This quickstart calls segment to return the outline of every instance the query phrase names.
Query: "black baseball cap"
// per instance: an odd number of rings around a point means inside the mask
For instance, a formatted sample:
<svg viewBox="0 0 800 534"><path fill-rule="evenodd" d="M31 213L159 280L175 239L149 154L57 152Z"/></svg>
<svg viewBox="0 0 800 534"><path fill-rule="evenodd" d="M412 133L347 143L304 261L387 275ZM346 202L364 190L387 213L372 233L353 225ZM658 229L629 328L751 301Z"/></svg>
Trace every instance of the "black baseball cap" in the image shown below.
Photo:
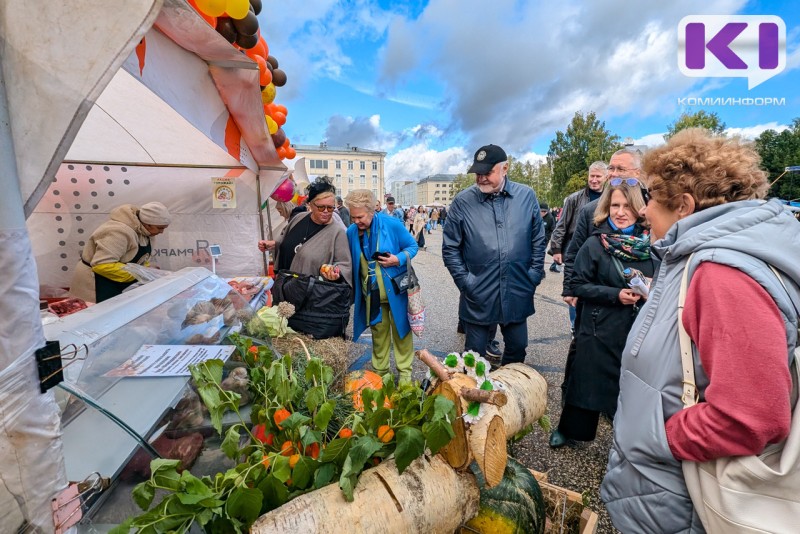
<svg viewBox="0 0 800 534"><path fill-rule="evenodd" d="M474 162L467 172L482 175L489 174L490 172L497 163L507 161L507 156L504 150L500 147L496 145L491 144L482 147L476 151L474 158Z"/></svg>
<svg viewBox="0 0 800 534"><path fill-rule="evenodd" d="M549 205L545 202L541 202L539 206L540 208L540 210L547 210L549 209Z"/></svg>
<svg viewBox="0 0 800 534"><path fill-rule="evenodd" d="M386 201L388 205L390 203L395 203L395 198L390 196L391 197L387 197Z"/></svg>

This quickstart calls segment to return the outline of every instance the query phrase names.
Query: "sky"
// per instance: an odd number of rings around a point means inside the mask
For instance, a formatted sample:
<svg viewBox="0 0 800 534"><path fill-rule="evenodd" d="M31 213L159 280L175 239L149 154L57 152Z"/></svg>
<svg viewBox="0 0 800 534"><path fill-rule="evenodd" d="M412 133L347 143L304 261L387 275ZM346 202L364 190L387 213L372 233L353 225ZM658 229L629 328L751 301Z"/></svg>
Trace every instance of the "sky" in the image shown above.
<svg viewBox="0 0 800 534"><path fill-rule="evenodd" d="M594 111L610 132L651 147L661 143L668 126L683 112L716 112L726 124L728 133L754 138L766 129L783 130L800 114L800 15L795 0L754 1L732 0L645 2L602 0L413 0L404 2L384 0L265 0L258 20L271 52L289 77L286 86L278 88L276 102L289 108L285 130L292 143L303 145L353 146L387 152L385 171L388 190L394 180L417 180L436 173L465 173L477 148L490 143L501 145L508 154L523 160L535 160L545 156L557 130L565 131L575 113ZM707 69L690 71L699 77L684 76L679 65L687 61L679 45L679 23L687 16L689 22L706 24L705 43L711 41L715 31L710 15L736 15L734 22L747 22L749 28L730 42L729 50L748 61L749 70L764 77L715 77L714 73L734 74L716 59L724 54L709 44L703 55ZM785 65L758 67L758 24L766 21L745 16L777 16L786 24ZM772 105L742 105L772 99Z"/></svg>

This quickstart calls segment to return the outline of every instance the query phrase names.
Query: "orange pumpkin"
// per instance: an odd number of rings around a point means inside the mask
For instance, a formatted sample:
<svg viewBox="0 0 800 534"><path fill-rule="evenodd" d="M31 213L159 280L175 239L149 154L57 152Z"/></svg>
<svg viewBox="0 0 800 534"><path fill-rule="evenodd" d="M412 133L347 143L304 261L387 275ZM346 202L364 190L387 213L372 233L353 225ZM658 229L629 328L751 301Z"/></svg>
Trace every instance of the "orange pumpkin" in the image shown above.
<svg viewBox="0 0 800 534"><path fill-rule="evenodd" d="M380 390L383 385L381 376L372 371L362 371L353 371L348 375L345 384L345 392L353 394L353 402L354 406L357 411L363 411L364 409L361 392L364 388L368 388L376 390ZM391 409L392 405L388 397L384 399L384 407Z"/></svg>

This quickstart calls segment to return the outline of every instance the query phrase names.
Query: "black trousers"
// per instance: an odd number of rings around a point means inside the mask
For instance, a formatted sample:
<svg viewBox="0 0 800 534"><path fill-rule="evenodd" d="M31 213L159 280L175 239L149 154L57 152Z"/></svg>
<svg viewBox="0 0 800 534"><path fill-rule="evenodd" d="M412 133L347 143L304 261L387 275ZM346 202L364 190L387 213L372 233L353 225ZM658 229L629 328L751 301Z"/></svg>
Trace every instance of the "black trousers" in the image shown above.
<svg viewBox="0 0 800 534"><path fill-rule="evenodd" d="M591 441L595 439L599 421L600 412L584 409L567 403L563 408L557 429L567 438L579 441Z"/></svg>
<svg viewBox="0 0 800 534"><path fill-rule="evenodd" d="M523 321L515 323L482 325L463 321L465 332L465 350L472 350L485 357L487 343L493 339L498 325L503 335L504 349L501 364L516 363L525 361L528 340L527 321Z"/></svg>

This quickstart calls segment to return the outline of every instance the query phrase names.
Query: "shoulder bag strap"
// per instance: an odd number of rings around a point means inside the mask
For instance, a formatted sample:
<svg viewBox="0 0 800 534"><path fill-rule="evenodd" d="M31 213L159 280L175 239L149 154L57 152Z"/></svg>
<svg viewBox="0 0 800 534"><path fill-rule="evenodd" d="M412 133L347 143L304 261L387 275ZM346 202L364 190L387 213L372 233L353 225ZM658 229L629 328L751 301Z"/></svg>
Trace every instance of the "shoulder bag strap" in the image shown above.
<svg viewBox="0 0 800 534"><path fill-rule="evenodd" d="M698 403L699 397L695 381L694 366L692 348L692 341L685 329L682 320L686 295L688 286L689 265L694 254L691 254L685 264L681 282L678 303L678 317L677 317L683 374L682 382L683 384L683 393L681 399L686 409Z"/></svg>

